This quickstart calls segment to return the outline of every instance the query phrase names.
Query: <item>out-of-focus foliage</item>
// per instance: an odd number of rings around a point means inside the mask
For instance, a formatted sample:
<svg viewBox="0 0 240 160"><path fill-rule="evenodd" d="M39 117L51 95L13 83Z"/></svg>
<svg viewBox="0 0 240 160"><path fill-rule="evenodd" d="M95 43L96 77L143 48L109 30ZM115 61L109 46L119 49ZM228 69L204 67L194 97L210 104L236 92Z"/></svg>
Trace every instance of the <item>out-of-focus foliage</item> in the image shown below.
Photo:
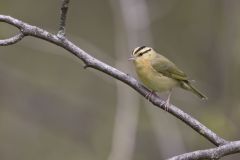
<svg viewBox="0 0 240 160"><path fill-rule="evenodd" d="M116 106L116 80L92 69L83 70L82 62L64 50L46 42L28 37L15 45L0 48L0 160L64 160L68 159L103 160L108 158L111 147L111 139L114 125ZM240 139L240 115L239 86L240 76L239 72L240 64L240 1L234 0L203 0L199 1L179 0L148 0L147 5L150 16L150 27L153 37L153 47L173 61L192 78L196 81L195 85L209 97L209 101L203 102L193 95L180 90L174 92L172 102L198 119L211 129L224 138L231 140ZM115 38L117 34L114 25L113 8L108 0L89 0L87 1L71 1L67 22L67 37L94 56L113 66L117 60L115 53ZM158 125L162 126L164 135L158 141L163 144L159 147L151 120L142 102L133 159L139 160L168 158L164 154L164 143L168 143L173 146L178 145L171 133L166 133L169 128L181 137L186 152L198 149L209 148L211 144L188 127L165 112L149 104L153 111L161 117ZM55 33L57 32L58 27L60 0L20 0L1 0L0 13L12 16ZM0 39L6 38L14 34L18 30L0 22ZM173 150L167 150L173 156L181 153ZM236 155L225 159L239 160L240 156ZM122 71L129 73L134 69L130 68Z"/></svg>

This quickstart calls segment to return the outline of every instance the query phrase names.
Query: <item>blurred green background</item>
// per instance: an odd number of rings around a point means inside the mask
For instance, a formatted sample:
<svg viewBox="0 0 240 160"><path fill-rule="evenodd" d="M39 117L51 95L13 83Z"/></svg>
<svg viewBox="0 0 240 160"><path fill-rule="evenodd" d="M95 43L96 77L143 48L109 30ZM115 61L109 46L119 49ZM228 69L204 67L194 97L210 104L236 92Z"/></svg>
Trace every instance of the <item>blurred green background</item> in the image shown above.
<svg viewBox="0 0 240 160"><path fill-rule="evenodd" d="M72 55L58 47L36 38L27 37L15 45L0 48L0 160L75 160L79 159L90 160L146 160L163 159L186 152L213 147L214 146L190 128L174 117L152 105L130 88L112 78L93 69L83 69L83 63ZM195 85L210 98L205 103L195 96L182 90L175 90L172 97L172 103L196 118L219 135L228 140L236 140L240 138L240 105L239 86L240 76L239 72L240 64L240 1L234 0L204 0L198 1L180 0L95 0L81 1L71 0L67 23L67 37L81 48L102 61L136 77L133 65L127 60L133 48L143 45L150 45L177 64L183 70L188 74L190 78L196 80ZM45 29L53 33L57 33L61 0L20 0L0 0L0 14L9 15ZM0 39L7 38L17 32L15 28L0 22ZM240 154L223 158L225 160L240 160Z"/></svg>

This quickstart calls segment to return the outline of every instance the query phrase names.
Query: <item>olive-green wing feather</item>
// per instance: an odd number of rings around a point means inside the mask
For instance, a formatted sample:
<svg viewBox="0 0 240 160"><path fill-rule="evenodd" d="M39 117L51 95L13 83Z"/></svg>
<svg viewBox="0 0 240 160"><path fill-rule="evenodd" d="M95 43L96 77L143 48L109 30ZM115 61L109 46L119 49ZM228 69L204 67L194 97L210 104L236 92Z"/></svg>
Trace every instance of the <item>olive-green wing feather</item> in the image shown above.
<svg viewBox="0 0 240 160"><path fill-rule="evenodd" d="M188 80L188 78L186 74L182 71L172 62L165 57L161 55L157 55L156 57L151 60L151 64L153 68L154 69L158 72L170 78L172 78L180 81L181 87L182 88L191 91L202 99L207 99L207 97L196 89L195 87L191 85L191 84Z"/></svg>
<svg viewBox="0 0 240 160"><path fill-rule="evenodd" d="M157 55L151 62L153 68L158 72L164 75L165 76L175 79L180 80L188 80L187 75L182 71L172 62L165 57L161 55Z"/></svg>

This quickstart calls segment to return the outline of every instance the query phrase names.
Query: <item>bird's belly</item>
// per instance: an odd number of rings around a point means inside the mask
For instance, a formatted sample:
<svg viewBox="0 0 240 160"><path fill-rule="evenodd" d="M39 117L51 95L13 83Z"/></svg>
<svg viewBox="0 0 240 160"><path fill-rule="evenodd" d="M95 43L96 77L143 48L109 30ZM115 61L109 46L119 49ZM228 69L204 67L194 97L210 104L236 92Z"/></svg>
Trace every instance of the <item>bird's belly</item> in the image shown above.
<svg viewBox="0 0 240 160"><path fill-rule="evenodd" d="M175 87L179 85L179 81L176 80L168 77L164 76L161 74L157 72L152 69L148 69L142 68L144 69L139 69L137 73L140 79L144 84L145 85L150 89L154 91L161 92L168 91Z"/></svg>

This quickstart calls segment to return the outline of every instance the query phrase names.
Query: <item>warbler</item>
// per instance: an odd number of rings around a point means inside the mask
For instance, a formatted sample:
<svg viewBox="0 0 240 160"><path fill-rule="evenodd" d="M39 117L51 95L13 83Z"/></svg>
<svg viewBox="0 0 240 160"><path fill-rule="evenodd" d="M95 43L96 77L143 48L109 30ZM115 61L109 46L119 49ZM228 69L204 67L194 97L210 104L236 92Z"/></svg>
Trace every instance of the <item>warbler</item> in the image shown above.
<svg viewBox="0 0 240 160"><path fill-rule="evenodd" d="M133 50L131 58L129 58L129 60L133 60L136 71L137 74L139 78L147 88L151 90L150 94L146 95L147 98L150 98L151 95L156 92L165 92L167 91L169 93L165 104L165 108L167 111L167 109L170 104L170 96L171 98L172 89L176 87L179 87L188 91L190 91L195 94L199 97L204 100L208 98L193 86L185 73L181 70L172 62L168 59L162 55L157 53L154 49L149 47L143 46L140 47L138 47Z"/></svg>

